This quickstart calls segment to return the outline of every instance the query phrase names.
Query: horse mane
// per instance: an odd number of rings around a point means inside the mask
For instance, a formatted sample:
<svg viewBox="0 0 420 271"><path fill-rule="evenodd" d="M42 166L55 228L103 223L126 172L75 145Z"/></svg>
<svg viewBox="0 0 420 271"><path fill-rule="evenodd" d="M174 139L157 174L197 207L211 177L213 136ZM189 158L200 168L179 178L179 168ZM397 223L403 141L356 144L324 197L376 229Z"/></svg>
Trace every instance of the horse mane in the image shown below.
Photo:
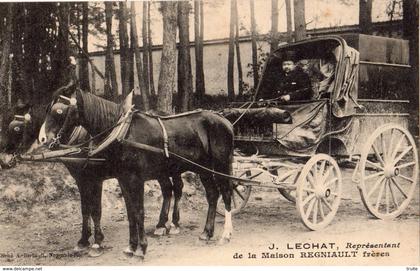
<svg viewBox="0 0 420 271"><path fill-rule="evenodd" d="M80 95L81 101L80 108L83 115L84 120L90 129L90 131L93 135L97 134L106 129L117 123L121 114L121 110L119 104L109 101L105 99L89 93L82 91L78 91L77 94ZM80 101L79 96L77 101Z"/></svg>

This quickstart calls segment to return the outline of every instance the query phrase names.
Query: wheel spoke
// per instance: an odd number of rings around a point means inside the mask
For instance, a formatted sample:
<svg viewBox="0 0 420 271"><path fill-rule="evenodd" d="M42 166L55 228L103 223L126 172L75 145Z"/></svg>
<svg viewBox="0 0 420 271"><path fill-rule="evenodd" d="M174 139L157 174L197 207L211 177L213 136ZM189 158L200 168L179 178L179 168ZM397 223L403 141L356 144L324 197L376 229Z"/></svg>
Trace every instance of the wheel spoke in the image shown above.
<svg viewBox="0 0 420 271"><path fill-rule="evenodd" d="M241 193L237 188L236 186L234 189L234 190L241 199L245 201L245 199L243 195Z"/></svg>
<svg viewBox="0 0 420 271"><path fill-rule="evenodd" d="M374 142L372 145L372 147L373 149L377 158L380 162L383 167L385 164L385 163L378 150Z"/></svg>
<svg viewBox="0 0 420 271"><path fill-rule="evenodd" d="M398 189L403 196L407 199L408 197L398 182L393 178L391 178L392 183L394 183L394 184Z"/></svg>
<svg viewBox="0 0 420 271"><path fill-rule="evenodd" d="M315 188L316 179L315 181L314 178L311 173L312 172L308 172L307 177L307 179L312 187L313 188Z"/></svg>
<svg viewBox="0 0 420 271"><path fill-rule="evenodd" d="M366 159L366 163L367 163L372 166L383 171L385 169L379 165L378 164L368 160L369 159Z"/></svg>
<svg viewBox="0 0 420 271"><path fill-rule="evenodd" d="M388 155L389 160L393 159L392 155L393 149L392 149L394 138L394 130L396 129L391 129L391 135L389 143L389 147L387 155Z"/></svg>
<svg viewBox="0 0 420 271"><path fill-rule="evenodd" d="M334 168L332 166L328 168L327 169L327 170L325 174L325 176L323 176L322 181L322 183L326 182L324 181L327 180L331 173L332 170L333 172Z"/></svg>
<svg viewBox="0 0 420 271"><path fill-rule="evenodd" d="M328 187L339 180L338 179L337 177L334 178L328 181L325 185L327 187Z"/></svg>
<svg viewBox="0 0 420 271"><path fill-rule="evenodd" d="M408 167L412 166L416 164L416 162L410 162L400 165L397 166L399 169Z"/></svg>
<svg viewBox="0 0 420 271"><path fill-rule="evenodd" d="M318 172L320 172L320 176L322 176L323 178L325 169L326 161L327 160L323 160L320 167L320 171Z"/></svg>
<svg viewBox="0 0 420 271"><path fill-rule="evenodd" d="M316 224L317 224L318 209L318 205L319 203L318 198L315 202L314 206L313 215L313 223Z"/></svg>
<svg viewBox="0 0 420 271"><path fill-rule="evenodd" d="M405 137L405 135L401 136L401 137L397 143L394 149L390 158L390 159L394 159L394 158L397 154L402 142L403 142L403 141Z"/></svg>
<svg viewBox="0 0 420 271"><path fill-rule="evenodd" d="M393 202L396 208L397 210L399 206L393 191L392 186L391 184L392 180L388 182L389 189L391 196Z"/></svg>
<svg viewBox="0 0 420 271"><path fill-rule="evenodd" d="M409 151L413 149L413 147L411 146L409 147L408 147L396 158L395 158L393 163L394 165L400 161Z"/></svg>
<svg viewBox="0 0 420 271"><path fill-rule="evenodd" d="M319 201L319 206L320 214L323 221L325 218L325 216L322 203L323 202Z"/></svg>
<svg viewBox="0 0 420 271"><path fill-rule="evenodd" d="M235 195L234 194L232 198L233 200L234 209L238 209L239 207L237 200Z"/></svg>
<svg viewBox="0 0 420 271"><path fill-rule="evenodd" d="M372 174L368 175L363 179L366 180L373 178L378 177L384 174L384 172L379 172Z"/></svg>
<svg viewBox="0 0 420 271"><path fill-rule="evenodd" d="M384 161L387 162L388 160L388 153L386 149L386 146L384 138L384 133L381 134L381 139L382 153L384 157Z"/></svg>
<svg viewBox="0 0 420 271"><path fill-rule="evenodd" d="M387 179L385 182L384 186L385 192L385 199L386 209L386 213L389 213L389 208L390 210L389 206L390 207L388 203L389 203L389 197L388 188L388 184L389 180Z"/></svg>
<svg viewBox="0 0 420 271"><path fill-rule="evenodd" d="M412 178L410 178L404 175L400 174L396 177L401 177L403 179L412 183L414 182L414 179Z"/></svg>
<svg viewBox="0 0 420 271"><path fill-rule="evenodd" d="M329 202L328 204L328 201L323 198L321 198L321 201L327 206L330 211L333 211L332 206L331 206Z"/></svg>
<svg viewBox="0 0 420 271"><path fill-rule="evenodd" d="M315 197L315 194L310 194L312 195L307 196L303 202L302 201L302 206L304 206Z"/></svg>
<svg viewBox="0 0 420 271"><path fill-rule="evenodd" d="M377 199L375 208L376 208L377 211L379 208L380 200L381 202L383 192L385 185L383 185L387 182L383 182L385 183L382 183L379 191Z"/></svg>
<svg viewBox="0 0 420 271"><path fill-rule="evenodd" d="M314 200L311 200L305 213L305 216L308 220L311 213L314 206L314 204L316 200L316 198L312 199Z"/></svg>
<svg viewBox="0 0 420 271"><path fill-rule="evenodd" d="M310 192L310 193L314 193L316 191L314 189L308 188L303 188L303 191Z"/></svg>
<svg viewBox="0 0 420 271"><path fill-rule="evenodd" d="M382 177L381 178L377 180L372 189L368 192L367 197L368 200L372 194L382 182L385 178L384 176Z"/></svg>

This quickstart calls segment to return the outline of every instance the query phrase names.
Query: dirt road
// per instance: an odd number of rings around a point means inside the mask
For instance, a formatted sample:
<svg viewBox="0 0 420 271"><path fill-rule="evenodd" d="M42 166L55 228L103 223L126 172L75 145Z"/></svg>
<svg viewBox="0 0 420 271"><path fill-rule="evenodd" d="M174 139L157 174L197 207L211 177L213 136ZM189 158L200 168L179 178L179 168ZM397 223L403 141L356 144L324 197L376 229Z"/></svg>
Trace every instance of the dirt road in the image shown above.
<svg viewBox="0 0 420 271"><path fill-rule="evenodd" d="M206 243L197 239L204 226L207 205L202 190L194 185L187 183L184 192L181 210L182 229L180 235L156 237L152 235L157 221L161 200L159 189L156 183L150 183L146 199L146 228L149 244L148 252L144 260L126 257L121 251L128 245L128 227L123 200L119 195L117 182L113 180L106 181L103 196L103 212L102 223L105 236L105 251L101 257L95 258L84 255L74 254L72 250L80 236L81 218L78 197L70 177L60 178L61 188L76 196L55 195L52 199L29 206L18 194L10 195L9 187L11 183L4 180L10 178L10 174L1 173L2 183L0 190L3 196L0 208L0 265L195 265L316 265L320 264L339 265L362 265L366 264L385 265L397 264L406 266L419 265L419 191L417 186L416 196L407 209L398 219L391 221L383 221L371 218L361 202L356 186L346 179L343 198L338 212L331 225L321 231L313 232L306 229L301 222L295 206L283 198L276 190L259 188L253 190L248 204L241 214L233 218L234 234L230 243L220 246L216 239L220 237L223 225L223 217L217 217L215 239ZM27 181L47 176L48 168L38 173L33 167L23 177L14 172L16 179ZM382 244L385 248L360 248L356 250L354 245L367 244ZM338 257L338 252L347 252L347 257ZM13 205L10 201L14 198L18 199ZM59 166L52 171L62 171ZM345 177L349 177L351 172L345 172ZM267 254L278 258L266 258ZM5 192L8 196L8 202L4 196ZM387 244L395 248L386 248ZM330 252L327 259L325 252ZM55 180L43 181L49 183Z"/></svg>

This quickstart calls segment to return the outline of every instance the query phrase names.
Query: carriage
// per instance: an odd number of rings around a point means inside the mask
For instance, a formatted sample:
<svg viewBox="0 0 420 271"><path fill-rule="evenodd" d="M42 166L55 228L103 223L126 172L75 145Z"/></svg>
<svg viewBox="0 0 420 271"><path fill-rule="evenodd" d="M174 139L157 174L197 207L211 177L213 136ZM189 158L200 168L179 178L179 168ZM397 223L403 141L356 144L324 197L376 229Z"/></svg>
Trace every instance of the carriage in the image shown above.
<svg viewBox="0 0 420 271"><path fill-rule="evenodd" d="M286 199L295 203L304 225L312 230L322 229L332 221L340 204L343 178L340 168L353 168L352 180L357 186L363 203L371 215L381 219L395 218L404 211L413 196L418 180L418 155L414 138L409 131L409 81L408 42L404 40L356 34L315 38L282 46L268 57L263 69L263 73L252 102L238 102L223 110L223 114L234 123L236 154L234 164L234 175L252 181L248 182L236 181L234 196L235 214L247 204L253 186L277 188ZM296 52L311 78L314 96L311 100L287 102L282 102L275 95L268 99L261 99L261 93L270 92L278 74L282 59L289 51ZM319 74L326 62L334 74L330 81L323 85Z"/></svg>
<svg viewBox="0 0 420 271"><path fill-rule="evenodd" d="M357 185L363 203L371 215L381 219L391 219L401 214L408 205L414 194L418 180L418 154L414 138L409 131L410 125L409 102L406 98L409 94L409 81L408 42L403 40L354 34L352 35L323 37L298 42L282 46L269 56L264 66L262 76L252 101L233 103L220 113L233 123L236 154L233 161L233 175L223 174L185 156L182 148L168 150L168 138L163 122L201 113L197 111L169 117L142 115L152 119L156 126L156 135L162 134L155 146L128 140L126 136L133 116L132 93L122 102L121 112L115 104L115 111L122 115L119 120L83 144L64 149L20 158L30 160L63 161L67 163L100 164L107 162L100 154L117 144L157 154L160 162L162 154L207 173L231 180L235 183L232 214L238 213L247 203L253 186L277 188L286 199L296 203L297 209L305 226L312 230L324 228L333 220L340 203L343 179L340 168L353 168L352 181ZM282 102L278 97L262 98L261 93L269 93L276 80L283 57L291 51L297 54L311 76L313 98L309 100ZM63 125L51 144L60 142L60 135L68 121L71 109L77 104L68 97L60 96L53 108ZM325 66L329 67L330 75L326 84L321 72ZM106 131L107 136L93 147L93 139L104 136Z"/></svg>

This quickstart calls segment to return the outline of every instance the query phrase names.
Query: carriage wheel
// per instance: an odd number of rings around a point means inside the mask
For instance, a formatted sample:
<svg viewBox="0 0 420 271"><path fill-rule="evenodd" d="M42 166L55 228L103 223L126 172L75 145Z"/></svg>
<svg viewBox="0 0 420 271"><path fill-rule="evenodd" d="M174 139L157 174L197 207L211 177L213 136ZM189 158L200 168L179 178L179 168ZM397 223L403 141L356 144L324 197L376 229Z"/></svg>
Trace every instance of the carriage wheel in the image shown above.
<svg viewBox="0 0 420 271"><path fill-rule="evenodd" d="M323 228L331 222L337 211L340 203L342 187L342 179L340 170L335 160L327 154L316 154L305 164L297 182L296 199L297 209L305 226L312 230L318 230Z"/></svg>
<svg viewBox="0 0 420 271"><path fill-rule="evenodd" d="M232 208L231 212L233 216L234 215L240 212L246 205L249 199L251 192L252 187L248 185L233 184L233 189L232 200L231 204ZM222 196L220 196L218 200L217 208L216 210L218 214L224 216L225 212L225 208ZM249 175L249 172L244 172L238 177L242 177L244 176Z"/></svg>
<svg viewBox="0 0 420 271"><path fill-rule="evenodd" d="M407 130L395 124L387 124L376 129L364 146L359 165L360 171L360 182L358 187L363 202L368 211L374 216L381 219L391 219L397 217L408 205L413 196L418 179L418 156L414 139Z"/></svg>

